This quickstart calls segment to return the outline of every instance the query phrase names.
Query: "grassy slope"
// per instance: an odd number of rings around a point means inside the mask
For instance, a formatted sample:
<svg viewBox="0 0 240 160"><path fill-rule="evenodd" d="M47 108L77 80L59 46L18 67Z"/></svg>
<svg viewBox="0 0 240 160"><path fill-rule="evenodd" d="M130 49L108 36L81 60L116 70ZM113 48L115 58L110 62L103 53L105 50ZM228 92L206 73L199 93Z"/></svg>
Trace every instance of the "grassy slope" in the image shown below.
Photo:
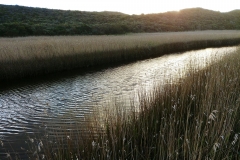
<svg viewBox="0 0 240 160"><path fill-rule="evenodd" d="M83 68L105 66L112 64L118 64L146 58L156 57L164 54L195 49L210 47L217 47L225 45L235 45L240 43L240 31L201 31L197 32L181 32L132 34L117 36L81 36L33 37L11 38L0 38L0 59L1 65L0 76L0 80L3 81L29 76L37 76L58 71L67 70L77 68Z"/></svg>
<svg viewBox="0 0 240 160"><path fill-rule="evenodd" d="M231 11L233 12L223 13L217 12L200 8L186 9L176 12L169 12L156 14L138 15L130 15L114 12L95 12L73 11L52 10L48 9L17 6L0 5L0 36L18 36L41 35L74 35L105 34L119 34L133 32L137 33L142 32L188 31L191 30L207 30L211 29L218 30L240 29L240 14L239 10Z"/></svg>

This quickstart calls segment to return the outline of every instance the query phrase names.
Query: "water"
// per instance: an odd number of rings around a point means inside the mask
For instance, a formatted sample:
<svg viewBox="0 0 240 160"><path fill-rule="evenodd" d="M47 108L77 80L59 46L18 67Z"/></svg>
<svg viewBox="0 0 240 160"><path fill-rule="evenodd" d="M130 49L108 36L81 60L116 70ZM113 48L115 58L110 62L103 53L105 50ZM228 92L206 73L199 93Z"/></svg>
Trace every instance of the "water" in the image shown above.
<svg viewBox="0 0 240 160"><path fill-rule="evenodd" d="M0 159L6 158L7 154L12 152L19 153L24 151L25 142L31 139L35 134L45 132L50 132L50 130L59 128L59 132L63 132L61 126L68 128L73 124L84 122L86 116L89 115L96 106L100 107L114 101L124 102L123 106L128 106L132 99L137 105L137 96L140 91L150 91L155 84L159 83L163 85L172 79L176 79L180 72L184 76L188 71L184 69L191 63L197 64L201 68L210 63L213 59L217 59L223 55L228 54L235 51L236 47L225 47L223 48L207 49L182 53L141 61L118 67L106 69L95 72L76 75L66 77L59 80L22 86L13 89L0 92Z"/></svg>

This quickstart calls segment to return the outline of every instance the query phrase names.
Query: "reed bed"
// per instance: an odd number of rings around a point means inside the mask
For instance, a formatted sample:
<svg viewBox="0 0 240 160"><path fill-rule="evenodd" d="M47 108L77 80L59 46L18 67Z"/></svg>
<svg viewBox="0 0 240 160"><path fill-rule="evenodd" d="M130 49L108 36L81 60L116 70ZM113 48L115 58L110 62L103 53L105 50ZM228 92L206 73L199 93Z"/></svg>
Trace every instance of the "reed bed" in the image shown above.
<svg viewBox="0 0 240 160"><path fill-rule="evenodd" d="M157 84L151 92L147 93L143 91L139 93L139 105L132 103L129 111L118 103L113 102L111 108L116 108L111 110L106 110L103 114L95 111L85 125L75 126L81 129L77 134L67 130L64 135L44 138L40 139L33 150L35 154L30 154L29 158L60 159L125 159L170 159L213 159L240 159L240 139L239 141L240 128L240 46L237 51L226 56L217 62L206 68L200 70L196 68L194 62L186 68L189 72L186 74L179 73L182 77L175 83L170 82L166 85Z"/></svg>
<svg viewBox="0 0 240 160"><path fill-rule="evenodd" d="M225 30L223 31L206 31L184 32L154 33L146 33L122 35L100 36L60 36L44 37L45 36L36 37L0 38L0 81L7 81L11 79L17 79L30 76L38 76L54 72L78 68L84 68L106 66L112 64L119 64L132 61L159 56L169 53L209 47L215 47L231 45L235 45L240 43L240 31L235 30L229 31Z"/></svg>

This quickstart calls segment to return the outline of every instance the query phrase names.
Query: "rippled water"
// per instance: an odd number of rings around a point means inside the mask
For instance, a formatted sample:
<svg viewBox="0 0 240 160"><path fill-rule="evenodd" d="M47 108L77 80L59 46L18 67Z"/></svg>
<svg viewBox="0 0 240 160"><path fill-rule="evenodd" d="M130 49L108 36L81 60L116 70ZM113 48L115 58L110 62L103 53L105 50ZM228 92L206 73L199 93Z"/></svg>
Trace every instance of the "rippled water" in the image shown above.
<svg viewBox="0 0 240 160"><path fill-rule="evenodd" d="M6 156L6 154L9 150L18 152L27 138L28 137L43 130L47 131L47 129L56 128L64 125L69 126L69 124L78 123L84 120L84 117L91 112L94 107L103 105L107 102L119 99L119 101L124 101L127 106L129 100L136 98L137 93L142 90L150 91L155 83L159 83L163 84L167 82L172 78L177 78L180 72L184 75L185 69L190 63L196 64L200 67L202 67L213 59L217 59L221 55L228 54L236 49L236 47L225 47L223 48L209 49L187 52L180 54L165 56L158 58L141 61L118 67L103 70L92 73L81 74L81 75L64 78L63 79L44 83L20 87L5 91L0 91L0 142L5 143L2 147L0 143L0 156Z"/></svg>

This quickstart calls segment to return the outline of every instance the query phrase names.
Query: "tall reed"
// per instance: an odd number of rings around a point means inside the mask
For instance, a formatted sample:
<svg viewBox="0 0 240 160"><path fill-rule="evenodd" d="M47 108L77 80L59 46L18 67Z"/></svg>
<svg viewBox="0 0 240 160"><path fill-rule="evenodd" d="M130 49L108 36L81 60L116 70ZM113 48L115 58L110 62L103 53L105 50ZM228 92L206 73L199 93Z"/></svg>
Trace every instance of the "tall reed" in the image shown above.
<svg viewBox="0 0 240 160"><path fill-rule="evenodd" d="M38 76L49 73L65 70L80 68L87 69L85 68L93 67L106 66L110 64L117 64L148 58L160 56L164 54L208 47L215 47L227 45L234 45L240 43L240 31L197 31L195 32L181 32L159 33L153 33L133 34L113 36L67 36L45 37L29 37L7 38L0 38L0 81L7 81L10 79L14 79L31 76Z"/></svg>

